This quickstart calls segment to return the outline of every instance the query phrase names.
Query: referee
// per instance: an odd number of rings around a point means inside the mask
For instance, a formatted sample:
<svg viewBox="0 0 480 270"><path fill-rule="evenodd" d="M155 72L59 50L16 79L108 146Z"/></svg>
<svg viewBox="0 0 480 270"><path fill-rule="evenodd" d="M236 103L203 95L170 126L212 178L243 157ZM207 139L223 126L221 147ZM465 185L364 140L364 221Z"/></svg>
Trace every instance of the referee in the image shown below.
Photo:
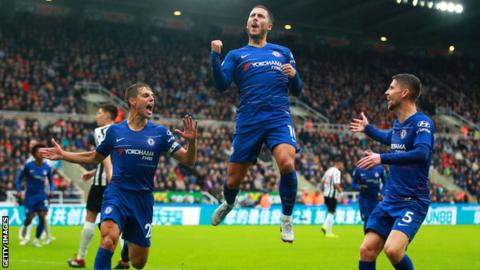
<svg viewBox="0 0 480 270"><path fill-rule="evenodd" d="M328 237L335 238L339 236L333 234L332 229L334 221L334 216L336 209L337 201L342 191L341 184L341 170L343 170L343 162L337 158L334 163L334 166L329 168L325 173L322 179L325 203L328 209L328 213L324 223L321 228L327 238Z"/></svg>
<svg viewBox="0 0 480 270"><path fill-rule="evenodd" d="M97 216L101 209L104 191L108 182L111 178L112 168L110 157L107 157L104 161L99 164L96 169L85 172L82 176L83 181L87 181L93 177L93 181L88 195L86 207L87 211L85 221L81 235L80 246L75 258L68 260L69 266L76 268L85 268L85 263L84 259L89 245L94 235L94 229ZM94 130L94 135L95 145L97 146L104 140L108 127L113 124L117 116L118 112L117 108L114 105L106 104L100 106L97 111L96 120L97 124L99 127Z"/></svg>

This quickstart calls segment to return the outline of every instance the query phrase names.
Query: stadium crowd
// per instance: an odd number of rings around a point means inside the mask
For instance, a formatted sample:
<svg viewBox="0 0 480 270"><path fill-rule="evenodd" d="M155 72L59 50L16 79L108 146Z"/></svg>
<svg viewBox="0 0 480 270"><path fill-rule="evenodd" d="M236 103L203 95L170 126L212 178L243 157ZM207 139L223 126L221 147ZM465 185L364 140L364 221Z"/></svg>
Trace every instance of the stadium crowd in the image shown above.
<svg viewBox="0 0 480 270"><path fill-rule="evenodd" d="M166 155L161 157L154 182L156 191L206 191L217 197L221 197L233 132L233 128L225 126L216 127L208 126L199 128L198 155L197 163L193 169L179 165ZM49 138L56 138L67 149L73 151L94 149L92 134L94 124L75 121L58 120L41 127L38 120L18 118L14 120L0 118L0 160L2 164L0 171L0 181L4 190L14 189L15 175L29 155L29 142L32 137L45 141ZM297 172L319 189L322 176L336 157L340 157L346 166L342 174L342 183L344 190L351 191L351 173L355 166L355 162L360 159L365 149L372 149L376 151L387 151L385 147L378 144L372 144L370 140L345 133L338 133L306 128L300 128L297 135L302 151L296 158ZM456 143L448 139L441 139L435 149L435 157L433 165L447 176L452 175L458 185L480 198L479 185L474 179L479 178L478 162L480 155L478 151L479 140L466 141L461 139ZM265 148L258 161L248 173L242 185L242 191L278 191L278 177L273 169L271 159ZM437 184L432 184L432 200L444 202L459 202L465 199ZM75 188L72 183L66 182L60 174L55 174L55 188L69 195ZM474 152L471 147L477 147Z"/></svg>
<svg viewBox="0 0 480 270"><path fill-rule="evenodd" d="M442 107L447 108L469 119L479 125L479 114L475 107L480 101L478 91L480 84L474 72L479 68L473 62L470 69L466 69L460 64L461 60L454 57L448 58L439 57L435 58L368 52L347 52L343 50L326 49L321 52L317 52L318 56L305 59L300 58L298 67L305 81L305 90L303 100L319 110L330 118L331 122L340 123L348 123L352 117L363 111L370 117L373 122L386 127L391 125L392 116L387 114L377 114L379 110L387 111L383 94L388 87L392 74L405 72L407 66L410 73L416 74L422 79L423 91L420 100L420 108L430 114L435 114L437 108ZM447 131L446 127L438 125L439 131Z"/></svg>
<svg viewBox="0 0 480 270"><path fill-rule="evenodd" d="M85 113L84 90L74 86L77 81L97 82L122 99L124 86L141 80L151 85L157 94L155 112L166 118L179 118L188 112L200 119L234 120L237 95L234 89L222 94L215 90L211 79L208 39L167 30L151 30L141 31L134 25L118 27L103 22L87 22L80 28L66 19L30 16L16 16L13 22L0 22L0 110ZM294 43L298 69L305 82L302 100L328 117L332 123L346 124L362 110L378 127L389 127L393 118L386 113L385 102L382 95L392 74L403 71L406 66L423 80L425 91L420 103L425 111L433 113L437 107L447 107L480 125L480 111L473 106L480 104L479 77L474 75L480 66L474 62L465 64L461 58L399 56L394 53L353 52L346 49L324 49L310 48ZM61 138L62 145L71 151L93 149L91 134L94 124L59 120L42 128L37 120L25 119L8 120L0 118L0 180L4 189L12 189L16 172L28 156L28 143L31 138L46 139L52 137ZM177 166L158 166L154 187L159 190L204 191L220 196L225 175L233 129L223 126L219 128L202 127L200 131L198 161L194 169ZM355 163L369 146L369 141L346 134L340 134L300 127L298 137L303 150L297 157L297 170L308 180L317 185L333 157L341 156L345 162L344 188L349 191L350 175ZM480 144L478 139L461 139L457 141L442 138L437 141L433 165L446 176L452 176L458 185L480 199ZM250 170L242 186L241 190L275 190L278 178L272 169L268 158L263 158ZM432 198L438 201L462 201L439 185L432 185ZM69 190L70 184L65 185L57 173L57 190ZM224 44L241 45L239 38L226 37ZM437 130L448 132L450 128L437 122ZM167 165L174 161L162 156L161 163ZM451 89L462 92L457 96L450 95ZM373 149L383 149L377 145L373 145Z"/></svg>
<svg viewBox="0 0 480 270"><path fill-rule="evenodd" d="M0 188L3 194L7 190L15 190L15 178L18 172L25 162L30 156L30 144L31 140L38 140L42 139L45 143L48 138L61 138L61 143L68 149L74 151L84 150L93 148L90 136L94 123L86 123L75 121L58 120L43 127L40 124L39 120L35 119L15 118L17 119L6 119L0 116ZM64 179L62 175L54 171L54 178L55 190L63 191L64 195L69 197L74 196L73 194L76 189L72 183Z"/></svg>
<svg viewBox="0 0 480 270"><path fill-rule="evenodd" d="M235 115L236 90L223 94L214 90L211 75L208 49L209 41L196 35L185 35L179 31L157 30L140 31L136 25L125 25L121 27L101 22L86 22L82 29L66 19L29 16L17 16L11 23L1 23L0 60L0 76L3 90L0 94L0 109L85 113L85 104L82 98L84 89L74 87L76 82L87 81L99 83L115 95L122 97L124 87L134 82L143 81L151 85L158 94L155 111L166 118L177 118L192 110L199 119L233 120ZM375 111L386 109L383 95L392 74L403 72L408 65L409 72L417 74L423 81L425 90L420 103L423 110L434 114L436 107L446 107L480 125L480 113L474 106L480 102L480 83L477 74L479 67L475 61L453 56L448 58L440 57L431 58L392 53L357 52L347 49L313 48L288 39L278 41L298 50L297 65L305 83L302 100L321 112L334 123L348 123L351 117L364 110L374 123L384 126L391 124L392 117L388 114L379 114ZM226 46L242 45L245 40L235 37L225 37ZM447 131L445 126L439 125L438 130ZM461 94L452 95L451 90Z"/></svg>
<svg viewBox="0 0 480 270"><path fill-rule="evenodd" d="M433 164L435 168L445 176L452 176L456 185L468 191L480 201L480 149L480 140L472 138L461 138L457 140L454 140L450 138L437 138L435 148L436 155L433 158Z"/></svg>

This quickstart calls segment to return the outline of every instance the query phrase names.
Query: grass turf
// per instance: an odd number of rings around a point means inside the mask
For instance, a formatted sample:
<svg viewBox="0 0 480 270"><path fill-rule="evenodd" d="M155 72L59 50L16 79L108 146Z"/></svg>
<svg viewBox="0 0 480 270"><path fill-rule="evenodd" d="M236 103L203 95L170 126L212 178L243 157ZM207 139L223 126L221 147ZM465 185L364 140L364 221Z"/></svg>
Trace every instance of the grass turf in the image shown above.
<svg viewBox="0 0 480 270"><path fill-rule="evenodd" d="M323 236L319 226L295 226L296 240L292 245L281 242L278 226L220 226L216 227L206 226L158 226L153 228L153 236L149 259L145 269L171 270L175 269L196 270L213 269L244 270L255 269L268 270L293 269L297 270L318 269L338 270L357 269L358 259L358 248L363 238L361 226L335 226L334 231L341 236L337 239L328 239ZM480 269L480 226L423 226L413 242L409 247L408 253L414 263L415 269L441 270L458 270ZM66 262L78 249L81 227L52 227L52 233L57 239L48 246L36 248L31 245L18 246L18 228L10 228L10 269L69 269ZM99 232L97 230L87 256L87 269L93 269L93 263L99 240ZM382 253L377 261L377 269L394 269ZM112 267L117 263L120 251L118 246L112 261Z"/></svg>

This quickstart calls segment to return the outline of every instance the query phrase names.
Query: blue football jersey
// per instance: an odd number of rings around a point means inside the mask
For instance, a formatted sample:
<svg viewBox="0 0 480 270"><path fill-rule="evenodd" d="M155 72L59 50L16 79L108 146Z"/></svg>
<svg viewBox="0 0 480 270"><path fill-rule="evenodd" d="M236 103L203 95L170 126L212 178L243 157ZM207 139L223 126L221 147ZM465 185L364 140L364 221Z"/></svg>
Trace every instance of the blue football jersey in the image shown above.
<svg viewBox="0 0 480 270"><path fill-rule="evenodd" d="M35 197L39 196L42 197L46 197L45 184L45 180L48 179L49 181L50 191L53 191L54 187L53 182L52 168L45 162L38 166L34 160L33 161L27 162L17 175L16 184L16 188L17 192L21 190L21 182L24 177L26 180L26 198L31 197Z"/></svg>
<svg viewBox="0 0 480 270"><path fill-rule="evenodd" d="M430 201L429 196L429 180L428 178L434 141L435 128L433 122L428 116L421 112L417 112L402 123L397 120L394 121L393 127L390 131L391 140L390 144L392 153L399 153L413 150L417 145L422 144L428 147L429 151L428 156L425 162L417 162L408 164L396 165L390 165L390 173L384 189L384 197L386 201L391 200L402 200L410 198L414 199L416 198L425 201Z"/></svg>
<svg viewBox="0 0 480 270"><path fill-rule="evenodd" d="M295 77L290 79L282 72L282 65L289 63L295 68L295 60L290 50L285 47L271 43L267 43L264 47L260 48L248 45L228 52L221 66L221 71L215 67L215 60L220 55L212 53L214 74L218 86L218 81L221 81L219 73L223 72L225 79L223 87L228 88L233 80L239 89L239 104L237 110L237 122L236 133L247 132L259 124L269 123L271 121L279 121L287 123L291 122L289 106L288 91L289 87L299 95L303 85L298 73Z"/></svg>
<svg viewBox="0 0 480 270"><path fill-rule="evenodd" d="M113 170L110 185L115 185L127 190L142 190L153 191L153 180L159 160L160 154L166 153L171 155L181 148L173 135L166 127L149 122L145 126L141 131L134 131L129 128L127 122L123 121L108 128L105 139L101 143L96 150L101 155L106 156L111 155L112 164Z"/></svg>
<svg viewBox="0 0 480 270"><path fill-rule="evenodd" d="M381 186L384 182L386 177L386 173L383 166L379 165L369 170L361 168L355 168L353 172L353 178L354 182L358 187L360 191L359 194L360 198L374 201L378 201L378 196L380 192Z"/></svg>

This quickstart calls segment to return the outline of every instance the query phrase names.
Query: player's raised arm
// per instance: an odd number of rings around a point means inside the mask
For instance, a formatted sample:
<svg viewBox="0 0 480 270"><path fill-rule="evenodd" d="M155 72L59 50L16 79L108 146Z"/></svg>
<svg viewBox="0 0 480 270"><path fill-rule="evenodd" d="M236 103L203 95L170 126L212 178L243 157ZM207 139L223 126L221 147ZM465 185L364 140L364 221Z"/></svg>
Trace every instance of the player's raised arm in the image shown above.
<svg viewBox="0 0 480 270"><path fill-rule="evenodd" d="M221 49L223 45L222 40L213 40L211 43L211 60L213 75L215 83L217 89L222 92L229 88L232 82L233 72L235 64L231 55L231 53L228 53L223 63L222 63L220 58L221 54Z"/></svg>
<svg viewBox="0 0 480 270"><path fill-rule="evenodd" d="M301 94L303 87L304 84L298 72L297 73L296 65L295 61L291 52L287 52L289 53L286 56L288 63L286 63L282 65L282 69L285 75L287 75L289 79L288 84L288 86L294 96L299 97Z"/></svg>
<svg viewBox="0 0 480 270"><path fill-rule="evenodd" d="M186 150L182 146L180 149L173 153L173 157L185 166L192 167L195 165L197 153L196 139L197 137L197 122L192 120L192 116L188 115L184 117L183 122L184 126L184 130L175 129L175 133L179 134L182 137L187 140L188 145Z"/></svg>
<svg viewBox="0 0 480 270"><path fill-rule="evenodd" d="M384 131L375 127L375 126L371 125L363 112L361 114L361 118L357 118L352 120L349 125L349 129L354 133L364 133L371 138L385 145L390 145L391 141L392 134L392 130Z"/></svg>
<svg viewBox="0 0 480 270"><path fill-rule="evenodd" d="M80 152L74 152L64 151L60 145L52 138L52 142L55 147L45 148L40 148L38 151L40 157L52 160L63 160L68 161L73 163L88 164L97 164L102 161L105 157L96 151Z"/></svg>

